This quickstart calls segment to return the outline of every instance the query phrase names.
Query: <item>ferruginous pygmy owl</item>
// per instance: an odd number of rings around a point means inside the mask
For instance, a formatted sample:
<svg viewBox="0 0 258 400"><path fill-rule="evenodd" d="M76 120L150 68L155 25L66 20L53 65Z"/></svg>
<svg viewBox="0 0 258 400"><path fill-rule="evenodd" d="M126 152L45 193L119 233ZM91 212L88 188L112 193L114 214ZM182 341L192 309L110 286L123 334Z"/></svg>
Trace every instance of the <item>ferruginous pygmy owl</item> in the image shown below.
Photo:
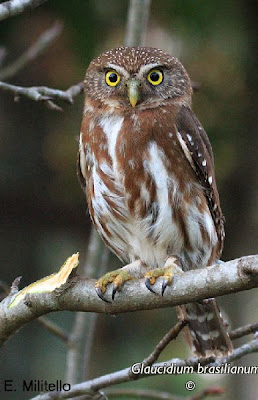
<svg viewBox="0 0 258 400"><path fill-rule="evenodd" d="M215 180L213 155L209 140L203 128L191 109L192 88L188 74L180 62L160 49L132 47L122 47L105 52L91 62L87 70L85 80L85 102L80 137L79 160L79 177L85 190L91 218L98 232L108 247L127 265L115 271L109 272L97 281L96 288L99 297L106 301L105 291L108 284L113 284L113 299L116 292L129 279L145 276L147 287L152 291L156 278L162 279L162 294L179 267L184 271L205 267L212 264L220 258L224 237L224 222ZM227 354L233 349L214 298L202 302L180 306L180 317L188 320L187 337L196 353L202 356Z"/></svg>

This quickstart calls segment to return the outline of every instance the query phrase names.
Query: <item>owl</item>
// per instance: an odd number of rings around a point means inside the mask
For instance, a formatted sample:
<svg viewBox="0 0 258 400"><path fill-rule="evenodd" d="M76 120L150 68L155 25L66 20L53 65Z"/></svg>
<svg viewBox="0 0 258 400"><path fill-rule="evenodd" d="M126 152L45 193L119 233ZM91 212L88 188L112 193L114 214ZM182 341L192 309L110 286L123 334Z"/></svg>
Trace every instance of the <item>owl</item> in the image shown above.
<svg viewBox="0 0 258 400"><path fill-rule="evenodd" d="M96 292L102 300L109 301L106 297L106 286L113 285L112 298L127 280L144 277L148 289L154 292L154 285L158 277L162 282L162 293L171 282L175 273L201 268L214 264L221 256L224 238L224 221L215 180L212 148L206 133L191 108L192 89L189 76L179 60L159 49L135 47L121 47L105 52L91 62L85 76L85 101L80 135L78 169L78 175L85 193L91 218L99 234L106 244L126 265L118 270L108 272L96 282ZM195 353L202 356L215 355L226 355L232 351L232 345L214 298L206 301L180 306L179 317L188 320L186 335Z"/></svg>

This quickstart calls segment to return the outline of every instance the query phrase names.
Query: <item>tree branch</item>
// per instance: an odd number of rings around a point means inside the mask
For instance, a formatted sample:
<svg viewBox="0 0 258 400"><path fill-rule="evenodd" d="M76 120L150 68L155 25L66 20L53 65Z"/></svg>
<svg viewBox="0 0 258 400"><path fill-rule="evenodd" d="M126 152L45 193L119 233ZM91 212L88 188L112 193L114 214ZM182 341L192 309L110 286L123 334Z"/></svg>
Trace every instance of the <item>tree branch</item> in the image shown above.
<svg viewBox="0 0 258 400"><path fill-rule="evenodd" d="M0 82L0 89L8 92L14 95L15 101L19 100L21 96L24 96L31 99L31 100L44 102L48 108L57 111L63 111L62 108L55 103L54 100L60 100L72 104L75 97L79 94L83 92L83 82L79 82L79 83L72 86L65 91L49 88L44 86L32 87L22 87L9 84L4 82Z"/></svg>
<svg viewBox="0 0 258 400"><path fill-rule="evenodd" d="M134 375L132 373L132 368L130 367L122 370L95 378L95 379L71 386L70 391L52 392L39 395L30 400L43 400L66 399L83 395L89 395L94 396L98 391L116 384L149 377L155 374L151 372L147 374L141 373ZM174 369L172 375L177 375L179 370L182 370L186 367L192 367L194 371L197 371L200 366L208 368L215 367L219 367L248 354L258 351L258 339L257 339L234 350L230 356L217 359L215 363L213 357L203 358L191 358L184 360L176 358L177 359L171 359L163 363L152 364L153 371L158 368L164 368L164 366L172 365Z"/></svg>
<svg viewBox="0 0 258 400"><path fill-rule="evenodd" d="M129 4L127 24L126 28L125 43L126 46L143 46L145 41L146 29L149 13L150 8L151 0L130 0Z"/></svg>
<svg viewBox="0 0 258 400"><path fill-rule="evenodd" d="M38 38L35 43L32 44L25 52L12 63L4 67L0 71L0 80L6 80L12 77L18 73L25 66L36 58L46 50L60 34L62 30L63 25L58 21L53 24L52 27L44 31Z"/></svg>
<svg viewBox="0 0 258 400"><path fill-rule="evenodd" d="M37 320L38 323L51 333L59 338L65 343L68 345L69 345L69 334L52 321L44 317L39 317Z"/></svg>
<svg viewBox="0 0 258 400"><path fill-rule="evenodd" d="M116 314L125 312L169 307L192 302L258 287L258 256L248 256L202 269L188 271L174 277L172 285L167 288L163 297L155 295L147 290L143 279L131 281L125 284L113 303L106 303L99 299L95 291L95 280L74 278L57 290L50 292L27 294L24 300L12 308L7 308L15 295L6 297L0 304L0 345L7 341L10 336L27 323L42 315L55 311L65 310ZM248 265L252 265L252 274L244 272ZM107 289L107 296L111 295L111 288ZM155 285L160 286L159 281Z"/></svg>
<svg viewBox="0 0 258 400"><path fill-rule="evenodd" d="M67 351L66 372L66 381L72 384L85 380L88 372L92 348L92 343L94 339L94 335L98 313L88 313L77 312L75 318L69 339L69 346ZM108 249L100 239L98 234L94 227L92 228L88 246L86 259L83 265L83 270L82 272L83 276L92 277L96 274L96 267L98 266L104 273L108 263L109 251Z"/></svg>
<svg viewBox="0 0 258 400"><path fill-rule="evenodd" d="M246 335L258 332L258 323L252 323L254 324L249 324L245 326L238 328L229 332L229 335L232 340L234 340L242 337Z"/></svg>
<svg viewBox="0 0 258 400"><path fill-rule="evenodd" d="M186 320L182 320L184 321L179 321L160 341L152 352L148 357L144 359L142 363L147 366L148 365L152 365L158 358L167 345L173 340L175 340L183 328L186 326L187 322Z"/></svg>
<svg viewBox="0 0 258 400"><path fill-rule="evenodd" d="M48 0L10 0L0 4L0 21L16 15L23 12L28 10L29 9L35 8Z"/></svg>

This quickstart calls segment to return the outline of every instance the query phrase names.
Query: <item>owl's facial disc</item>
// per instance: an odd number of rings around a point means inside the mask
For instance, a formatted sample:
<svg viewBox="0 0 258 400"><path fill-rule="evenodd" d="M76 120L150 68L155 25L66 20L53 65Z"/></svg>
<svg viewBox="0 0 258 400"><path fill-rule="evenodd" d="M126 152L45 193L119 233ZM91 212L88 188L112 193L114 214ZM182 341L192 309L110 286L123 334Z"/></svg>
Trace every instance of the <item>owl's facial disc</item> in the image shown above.
<svg viewBox="0 0 258 400"><path fill-rule="evenodd" d="M128 96L130 103L133 106L131 107L135 107L139 99L140 95L140 91L141 81L138 79L129 79L126 84L126 85L128 89Z"/></svg>

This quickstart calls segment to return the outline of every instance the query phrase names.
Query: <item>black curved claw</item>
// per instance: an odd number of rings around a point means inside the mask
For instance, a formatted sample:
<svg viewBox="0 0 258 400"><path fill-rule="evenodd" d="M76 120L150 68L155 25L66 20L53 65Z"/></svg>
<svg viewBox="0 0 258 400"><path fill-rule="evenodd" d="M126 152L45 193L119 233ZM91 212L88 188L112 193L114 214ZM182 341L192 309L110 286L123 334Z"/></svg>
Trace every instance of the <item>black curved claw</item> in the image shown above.
<svg viewBox="0 0 258 400"><path fill-rule="evenodd" d="M106 299L103 295L102 291L101 291L100 287L96 287L95 289L98 296L101 300L107 303L112 303ZM112 296L113 298L113 295Z"/></svg>
<svg viewBox="0 0 258 400"><path fill-rule="evenodd" d="M149 291L157 295L158 293L154 291L152 286L150 282L150 278L146 278L145 283L145 285Z"/></svg>
<svg viewBox="0 0 258 400"><path fill-rule="evenodd" d="M113 300L114 302L115 296L118 290L118 286L116 285L114 285L112 291L112 302Z"/></svg>
<svg viewBox="0 0 258 400"><path fill-rule="evenodd" d="M166 279L164 279L162 283L162 288L161 293L163 297L166 287L167 289L168 284L168 280Z"/></svg>

